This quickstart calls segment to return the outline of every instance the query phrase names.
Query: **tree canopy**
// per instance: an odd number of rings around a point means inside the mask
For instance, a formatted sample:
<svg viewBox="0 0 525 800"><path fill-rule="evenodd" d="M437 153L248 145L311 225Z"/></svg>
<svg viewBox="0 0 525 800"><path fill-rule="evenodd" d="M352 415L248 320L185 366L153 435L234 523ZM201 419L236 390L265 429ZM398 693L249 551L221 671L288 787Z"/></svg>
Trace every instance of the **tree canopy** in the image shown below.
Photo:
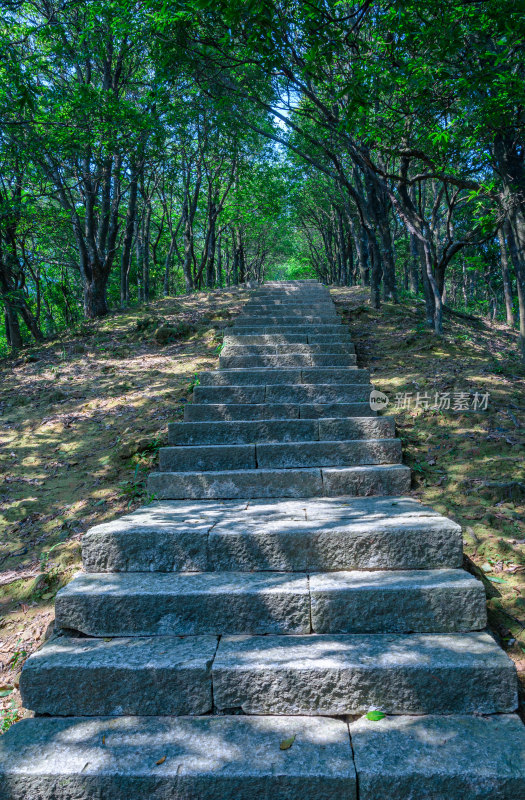
<svg viewBox="0 0 525 800"><path fill-rule="evenodd" d="M0 332L0 349L8 351L114 309L159 296L276 277L317 276L326 283L369 285L372 306L404 296L424 301L428 323L440 335L445 309L480 313L518 327L525 356L525 222L524 83L525 0L417 2L394 0L279 2L213 0L124 2L120 0L42 0L3 2L0 38L0 297L4 311Z"/></svg>

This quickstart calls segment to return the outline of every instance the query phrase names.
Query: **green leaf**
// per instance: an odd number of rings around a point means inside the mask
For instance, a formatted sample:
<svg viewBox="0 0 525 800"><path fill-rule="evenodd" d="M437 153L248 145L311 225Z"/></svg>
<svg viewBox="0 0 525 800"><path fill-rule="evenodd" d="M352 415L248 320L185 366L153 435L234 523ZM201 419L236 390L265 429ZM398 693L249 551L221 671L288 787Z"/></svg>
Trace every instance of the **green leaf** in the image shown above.
<svg viewBox="0 0 525 800"><path fill-rule="evenodd" d="M500 578L489 576L487 576L488 580L494 583L506 584L505 583L507 582L505 580Z"/></svg>
<svg viewBox="0 0 525 800"><path fill-rule="evenodd" d="M0 697L6 697L10 695L14 690L12 688L10 689L6 689L0 690Z"/></svg>
<svg viewBox="0 0 525 800"><path fill-rule="evenodd" d="M366 718L371 721L379 721L383 719L386 715L382 712L378 710L375 710L371 711L366 714Z"/></svg>
<svg viewBox="0 0 525 800"><path fill-rule="evenodd" d="M294 735L280 742L280 750L287 750L291 748L295 740L296 736L297 735Z"/></svg>
<svg viewBox="0 0 525 800"><path fill-rule="evenodd" d="M41 596L43 600L48 600L54 597L55 593L53 592L47 592Z"/></svg>

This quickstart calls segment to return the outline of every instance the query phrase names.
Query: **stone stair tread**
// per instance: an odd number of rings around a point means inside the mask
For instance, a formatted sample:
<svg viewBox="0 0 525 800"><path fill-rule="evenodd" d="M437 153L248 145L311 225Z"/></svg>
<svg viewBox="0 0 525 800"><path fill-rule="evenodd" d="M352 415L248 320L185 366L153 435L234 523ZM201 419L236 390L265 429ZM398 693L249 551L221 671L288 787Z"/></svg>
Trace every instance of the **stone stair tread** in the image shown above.
<svg viewBox="0 0 525 800"><path fill-rule="evenodd" d="M312 634L307 636L225 636L221 638L212 669L215 704L218 710L239 709L248 714L288 714L345 715L365 713L372 707L392 714L509 713L517 708L517 680L514 664L486 632L442 634Z"/></svg>
<svg viewBox="0 0 525 800"><path fill-rule="evenodd" d="M268 355L246 354L232 355L227 353L219 357L220 369L243 369L286 368L320 367L353 369L356 365L356 354L291 354L287 353Z"/></svg>
<svg viewBox="0 0 525 800"><path fill-rule="evenodd" d="M350 733L359 785L359 800L390 800L394 798L419 798L429 800L515 800L525 796L525 727L517 715L500 715L489 717L458 715L444 716L429 715L420 717L406 716L390 716L378 721L370 721L364 717L350 724Z"/></svg>
<svg viewBox="0 0 525 800"><path fill-rule="evenodd" d="M260 334L232 333L231 328L225 332L223 341L225 346L250 345L250 344L269 345L292 344L298 343L307 345L312 344L328 344L339 343L352 344L350 335L341 329L341 332L336 334L327 334L297 333L292 332L282 334L278 333Z"/></svg>
<svg viewBox="0 0 525 800"><path fill-rule="evenodd" d="M156 503L114 520L91 528L82 538L83 568L90 572L121 571L156 572L189 571L315 571L363 569L434 569L446 567L459 568L462 564L462 537L460 525L409 498L354 498L353 499L277 500L216 503L212 501L168 501Z"/></svg>
<svg viewBox="0 0 525 800"><path fill-rule="evenodd" d="M148 481L148 491L158 499L217 499L328 496L334 497L402 494L410 488L411 475L409 467L400 464L346 467L233 470L210 472L155 472L150 474Z"/></svg>
<svg viewBox="0 0 525 800"><path fill-rule="evenodd" d="M218 643L218 636L100 638L57 636L48 642L27 660L21 675L20 688L24 705L37 713L55 716L157 715L207 714L212 708L211 667Z"/></svg>
<svg viewBox="0 0 525 800"><path fill-rule="evenodd" d="M3 800L18 800L22 797L64 800L99 797L104 800L171 800L175 798L199 800L251 800L258 796L263 800L277 797L281 800L325 800L329 797L356 800L356 783L347 725L342 720L275 717L207 717L197 717L43 718L22 720L0 739L0 780L3 785ZM283 751L279 743L295 735L293 747Z"/></svg>

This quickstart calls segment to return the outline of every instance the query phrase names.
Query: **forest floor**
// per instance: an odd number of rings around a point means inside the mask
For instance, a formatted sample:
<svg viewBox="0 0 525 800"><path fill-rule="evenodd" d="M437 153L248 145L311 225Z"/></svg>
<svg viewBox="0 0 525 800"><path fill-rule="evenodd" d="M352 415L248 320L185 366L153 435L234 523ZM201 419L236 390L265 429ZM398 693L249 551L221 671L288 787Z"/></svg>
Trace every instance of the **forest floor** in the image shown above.
<svg viewBox="0 0 525 800"><path fill-rule="evenodd" d="M86 529L146 503L145 478L155 463L158 448L166 442L168 421L181 418L199 370L215 368L224 327L238 314L248 293L234 289L167 299L82 325L80 330L0 363L0 732L26 713L21 707L17 681L25 658L39 647L52 630L54 596L80 566L80 540ZM414 470L413 494L463 525L467 568L482 578L487 591L491 627L525 678L525 370L517 356L516 336L502 325L447 316L444 337L438 340L424 326L424 307L411 301L384 305L380 313L370 308L366 289L332 289L332 295L349 324L361 366L370 366L374 385L391 399L387 412L395 415L407 462ZM489 395L487 411L454 411L455 393L476 393ZM414 408L417 391L433 405L435 392L451 395L451 410ZM400 408L395 402L396 393L411 397L411 408Z"/></svg>

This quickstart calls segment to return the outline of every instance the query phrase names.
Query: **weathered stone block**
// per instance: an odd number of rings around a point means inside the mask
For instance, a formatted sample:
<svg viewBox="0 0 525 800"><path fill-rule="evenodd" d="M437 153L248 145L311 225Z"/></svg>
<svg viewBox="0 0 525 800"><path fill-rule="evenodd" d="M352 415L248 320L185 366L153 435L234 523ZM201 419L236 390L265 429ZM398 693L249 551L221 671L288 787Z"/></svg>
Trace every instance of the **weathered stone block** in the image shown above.
<svg viewBox="0 0 525 800"><path fill-rule="evenodd" d="M494 717L457 716L389 717L373 722L363 718L350 725L352 744L359 781L359 796L361 800L515 800L525 796L525 728L519 718L513 715L499 715Z"/></svg>
<svg viewBox="0 0 525 800"><path fill-rule="evenodd" d="M328 719L253 717L207 717L199 718L147 717L48 719L27 719L12 727L0 740L0 780L3 800L156 800L274 800L356 800L355 775L346 722ZM286 750L280 750L280 742L295 736L293 746Z"/></svg>
<svg viewBox="0 0 525 800"><path fill-rule="evenodd" d="M386 571L350 571L314 574L310 576L312 630L318 633L347 633L446 632L479 630L485 627L487 621L485 591L482 583L464 571L452 569L434 570Z"/></svg>
<svg viewBox="0 0 525 800"><path fill-rule="evenodd" d="M117 638L109 640L60 636L48 642L27 660L22 671L20 685L24 706L39 714L55 716L144 715L192 715L209 713L212 707L211 666L217 646L217 636L194 636L183 638L168 636L141 638Z"/></svg>
<svg viewBox="0 0 525 800"><path fill-rule="evenodd" d="M215 704L219 710L241 709L248 714L292 714L339 715L364 713L375 707L392 714L455 713L473 713L488 714L514 711L517 706L517 679L514 664L487 633L463 633L459 634L365 635L338 635L227 637L221 639L212 670Z"/></svg>
<svg viewBox="0 0 525 800"><path fill-rule="evenodd" d="M76 631L92 636L128 636L193 635L230 633L277 633L308 632L310 628L310 607L307 578L301 574L271 573L214 573L159 574L121 573L110 575L81 573L56 595L56 622L59 627Z"/></svg>

